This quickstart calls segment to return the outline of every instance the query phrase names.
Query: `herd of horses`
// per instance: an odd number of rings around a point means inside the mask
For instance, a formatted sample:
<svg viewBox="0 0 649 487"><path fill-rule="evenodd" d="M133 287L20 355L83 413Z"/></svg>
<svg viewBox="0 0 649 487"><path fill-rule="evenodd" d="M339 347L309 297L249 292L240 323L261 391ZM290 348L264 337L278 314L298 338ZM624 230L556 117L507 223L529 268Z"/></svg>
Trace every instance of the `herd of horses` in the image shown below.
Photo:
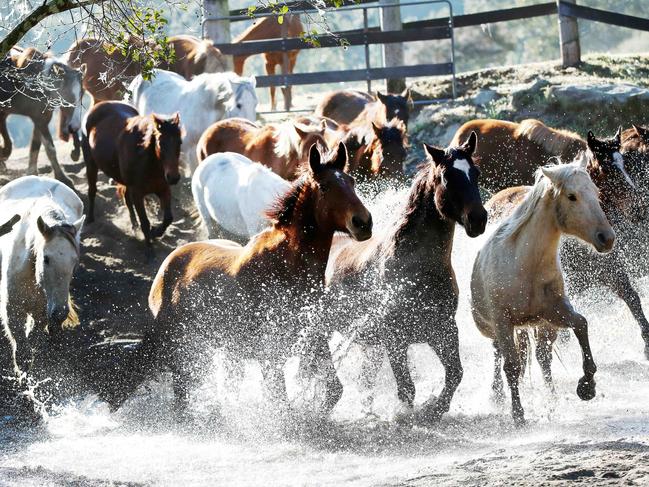
<svg viewBox="0 0 649 487"><path fill-rule="evenodd" d="M0 314L4 330L0 352L6 394L17 393L33 370L36 356L47 354L52 341L79 322L68 289L79 261L82 226L92 222L99 170L115 183L134 227L140 226L149 253L173 220L172 186L190 176L193 200L210 239L181 245L166 256L153 280L148 298L150 314L140 346L114 372L115 379L98 391L115 409L142 383L164 369L172 372L176 411L184 416L191 393L211 364L213 348L223 348L234 361L257 359L271 398L289 408L284 375L285 361L298 353L302 372L315 374L324 384L323 417L334 408L343 391L329 345L334 330L385 350L396 381L398 398L412 411L416 391L406 357L410 344L429 343L445 369L445 385L437 398L426 401L416 415L431 423L447 412L463 374L456 317L459 292L451 257L457 224L472 239L485 233L488 221L498 224L475 259L470 287L473 317L480 332L494 342L494 397L504 399L502 369L509 386L515 424L525 423L518 387L532 342L547 385L552 390L552 348L559 329L572 329L583 354L583 371L576 393L584 401L596 396L595 361L589 343L587 321L571 304L565 287L606 285L625 301L639 325L649 359L649 326L623 257L624 240L648 218L646 193L649 189L649 131L636 125L606 140L551 128L538 121L474 120L459 128L447 149L424 144L424 157L401 206L379 230L356 190L355 180L384 180L404 185L411 103L408 92L384 95L343 90L324 95L313 114L261 126L256 120L255 79L224 71L225 63L212 44L187 36L176 36L176 64L157 69L149 81L113 58L114 77L102 75L108 53L92 40L77 41L65 62L31 49L16 49L0 66L0 121L9 113L29 115L41 107L45 123L34 129L28 171L33 174L40 142L45 145L56 179L32 175L19 178L0 188L0 206L10 219L0 227ZM59 166L47 124L56 108L60 108L59 133L82 153L89 185L85 204ZM153 227L147 216L145 197L151 193L160 199L164 221ZM92 94L92 105L82 119L80 105L84 89ZM12 147L4 128L3 158L7 158ZM484 204L481 189L494 195ZM115 86L130 74L130 83Z"/></svg>

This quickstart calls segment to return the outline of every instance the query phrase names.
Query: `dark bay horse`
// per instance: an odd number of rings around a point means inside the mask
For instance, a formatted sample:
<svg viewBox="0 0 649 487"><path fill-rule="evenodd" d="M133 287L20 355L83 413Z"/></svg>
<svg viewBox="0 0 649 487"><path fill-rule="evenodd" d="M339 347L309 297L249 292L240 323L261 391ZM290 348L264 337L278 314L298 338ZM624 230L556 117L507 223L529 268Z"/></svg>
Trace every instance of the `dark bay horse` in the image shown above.
<svg viewBox="0 0 649 487"><path fill-rule="evenodd" d="M196 75L204 73L211 73L228 71L225 58L221 51L214 46L212 40L202 39L189 35L178 35L169 37L168 42L173 51L173 60L170 62L163 62L158 68L178 73L186 79L190 80Z"/></svg>
<svg viewBox="0 0 649 487"><path fill-rule="evenodd" d="M318 125L305 125L291 120L276 124L267 124L261 127L250 121L238 118L232 118L217 122L210 126L202 135L197 145L197 157L200 162L211 154L218 152L234 152L244 155L253 161L261 163L269 167L277 174L287 180L295 179L300 171L300 167L307 161L310 148L313 144L319 144L323 147L328 147L325 140L326 125L322 123Z"/></svg>
<svg viewBox="0 0 649 487"><path fill-rule="evenodd" d="M0 154L0 170L6 169L5 162L12 152L12 144L7 128L6 121L9 114L28 116L34 124L29 156L28 174L36 174L38 154L42 143L43 144L56 178L73 189L73 183L64 172L58 161L54 144L48 125L55 109L60 108L59 135L61 139L67 141L71 134L75 136L81 125L81 102L83 94L82 79L84 67L79 70L73 69L51 57L46 56L32 48L23 51L18 55L0 62L0 134L3 140L2 150Z"/></svg>
<svg viewBox="0 0 649 487"><path fill-rule="evenodd" d="M354 191L353 179L343 172L346 162L345 147L341 144L324 164L315 145L311 147L309 161L304 173L276 203L269 215L274 225L254 236L245 247L227 240L214 240L183 245L170 254L162 264L151 287L149 303L154 319L154 325L144 338L141 354L147 362L171 368L174 379L174 390L179 411L184 409L189 391L204 368L202 364L206 343L225 348L243 358L259 359L265 379L279 399L287 401L282 368L306 323L299 310L318 300L324 291L324 276L334 232L343 232L358 240L366 240L372 235L372 217Z"/></svg>
<svg viewBox="0 0 649 487"><path fill-rule="evenodd" d="M473 134L462 145L441 149L425 145L427 159L413 182L404 208L398 213L388 231L363 243L345 242L333 250L328 270L328 280L333 292L339 291L361 302L368 295L366 283L369 278L385 293L390 292L388 304L380 306L379 317L370 314L370 330L360 330L358 335L361 340L380 344L385 347L397 384L399 399L412 408L416 389L407 366L407 348L413 343L428 343L437 354L446 372L445 385L437 401L426 405L422 416L427 420L435 421L448 411L451 399L462 378L463 371L459 353L458 332L455 316L458 302L458 288L451 261L451 253L456 223L462 225L469 237L477 237L484 232L488 216L481 202L478 185L479 172L472 160L478 137ZM335 309L336 321L351 322L359 312L349 308L344 310ZM343 387L335 377L329 377L329 385L337 392L329 394L332 400L339 398ZM326 339L320 339L320 354L324 354L328 345ZM371 308L353 305L364 313ZM351 301L347 296L343 303Z"/></svg>
<svg viewBox="0 0 649 487"><path fill-rule="evenodd" d="M137 224L135 210L137 213L147 246L151 246L151 240L162 236L172 220L171 201L171 186L180 180L179 167L179 158L182 135L178 113L169 117L153 114L141 117L135 108L125 103L112 101L97 103L88 113L82 139L82 149L87 170L89 203L87 211L89 223L94 221L94 204L96 193L97 175L99 169L119 184L129 211L131 222L134 228ZM151 229L146 213L144 198L148 194L156 194L160 200L164 213L163 223Z"/></svg>
<svg viewBox="0 0 649 487"><path fill-rule="evenodd" d="M365 92L354 90L340 90L326 94L321 100L315 110L316 115L330 118L341 124L350 124L359 117L374 121L379 117L389 120L396 118L402 120L407 128L412 102L409 89L405 89L401 94L384 94L377 92L376 97Z"/></svg>
<svg viewBox="0 0 649 487"><path fill-rule="evenodd" d="M573 132L549 128L540 121L533 119L524 120L519 123L490 119L478 119L467 122L458 129L451 144L456 144L463 140L473 131L478 132L481 142L475 156L475 162L480 168L482 176L481 185L492 193L513 186L534 184L534 175L537 168L548 163L553 156L565 161L573 161L578 153L586 150L586 141Z"/></svg>

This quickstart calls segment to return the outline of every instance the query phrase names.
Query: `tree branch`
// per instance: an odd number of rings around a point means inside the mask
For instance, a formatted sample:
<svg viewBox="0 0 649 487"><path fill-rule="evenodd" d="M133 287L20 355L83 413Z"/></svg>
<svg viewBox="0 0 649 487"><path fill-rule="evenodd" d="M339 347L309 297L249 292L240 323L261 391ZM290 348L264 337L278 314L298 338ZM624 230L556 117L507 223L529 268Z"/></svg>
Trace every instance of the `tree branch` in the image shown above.
<svg viewBox="0 0 649 487"><path fill-rule="evenodd" d="M102 2L107 0L45 0L42 5L35 9L17 25L11 31L0 43L0 59L4 58L13 46L17 44L32 28L51 15Z"/></svg>

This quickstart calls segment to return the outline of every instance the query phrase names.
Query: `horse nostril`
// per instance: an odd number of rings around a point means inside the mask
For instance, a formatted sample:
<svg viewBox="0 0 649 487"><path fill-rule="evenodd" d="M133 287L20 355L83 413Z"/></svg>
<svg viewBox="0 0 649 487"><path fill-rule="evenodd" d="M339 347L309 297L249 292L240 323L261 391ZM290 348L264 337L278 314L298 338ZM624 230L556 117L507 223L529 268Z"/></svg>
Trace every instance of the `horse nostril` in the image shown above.
<svg viewBox="0 0 649 487"><path fill-rule="evenodd" d="M364 225L364 221L363 223L362 219L357 216L353 216L352 219L352 225L357 228L362 228Z"/></svg>
<svg viewBox="0 0 649 487"><path fill-rule="evenodd" d="M596 235L596 237L599 243L603 245L606 244L606 240L607 240L603 232L598 232Z"/></svg>

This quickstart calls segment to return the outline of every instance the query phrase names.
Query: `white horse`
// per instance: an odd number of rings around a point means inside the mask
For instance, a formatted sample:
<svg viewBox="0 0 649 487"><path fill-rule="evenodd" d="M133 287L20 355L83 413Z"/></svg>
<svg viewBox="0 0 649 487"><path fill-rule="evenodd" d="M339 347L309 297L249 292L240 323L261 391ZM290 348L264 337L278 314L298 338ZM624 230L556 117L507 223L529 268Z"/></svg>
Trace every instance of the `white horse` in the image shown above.
<svg viewBox="0 0 649 487"><path fill-rule="evenodd" d="M157 69L153 74L151 81L145 81L140 74L129 85L129 100L142 115L151 113L170 114L178 112L185 132L182 145L183 158L192 173L199 163L196 157L196 145L203 132L212 124L225 118L240 117L254 122L256 118L256 108L258 101L255 91L256 82L254 77L246 78L231 72L221 73L204 73L196 76L190 81L175 73Z"/></svg>
<svg viewBox="0 0 649 487"><path fill-rule="evenodd" d="M4 331L0 340L0 375L5 376L18 376L29 367L33 348L40 351L46 344L46 332L53 336L65 328L77 326L78 320L68 291L74 270L79 262L80 232L84 219L82 202L75 192L57 180L35 176L25 176L11 182L0 189L0 208L9 214L20 215L20 221L10 233L0 237L0 315Z"/></svg>
<svg viewBox="0 0 649 487"><path fill-rule="evenodd" d="M257 163L238 153L225 152L210 155L199 166L192 178L192 189L193 197L202 219L208 230L209 238L216 238L219 234L219 230L224 230L246 240L269 225L265 212L270 209L279 196L286 193L290 187L290 183L277 175L264 165Z"/></svg>

